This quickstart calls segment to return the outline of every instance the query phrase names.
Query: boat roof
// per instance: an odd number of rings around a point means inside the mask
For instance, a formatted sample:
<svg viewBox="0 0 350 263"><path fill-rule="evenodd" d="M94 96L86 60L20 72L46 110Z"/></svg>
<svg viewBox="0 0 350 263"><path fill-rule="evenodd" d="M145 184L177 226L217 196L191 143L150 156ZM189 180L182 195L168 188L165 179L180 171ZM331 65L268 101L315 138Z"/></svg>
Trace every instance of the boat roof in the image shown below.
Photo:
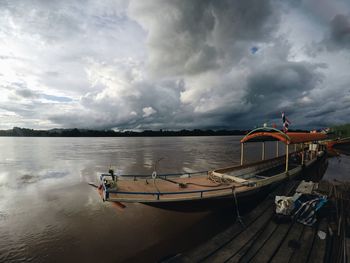
<svg viewBox="0 0 350 263"><path fill-rule="evenodd" d="M323 140L327 138L327 135L323 133L318 133L296 132L289 132L285 133L276 129L268 130L265 128L260 128L252 131L245 136L241 141L241 143L256 141L265 141L278 140L283 142L286 144L290 144L303 143L315 141ZM259 130L263 130L264 131L259 131Z"/></svg>

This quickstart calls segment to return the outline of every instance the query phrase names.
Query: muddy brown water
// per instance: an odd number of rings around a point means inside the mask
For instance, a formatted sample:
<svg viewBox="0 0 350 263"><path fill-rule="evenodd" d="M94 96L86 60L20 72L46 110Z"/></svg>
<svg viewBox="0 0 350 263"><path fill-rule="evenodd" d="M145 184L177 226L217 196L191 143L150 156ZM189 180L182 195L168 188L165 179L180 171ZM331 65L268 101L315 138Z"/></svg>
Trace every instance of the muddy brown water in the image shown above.
<svg viewBox="0 0 350 263"><path fill-rule="evenodd" d="M338 148L336 148L336 150L339 154L339 156L333 157L328 159L328 167L323 177L324 180L335 180L346 181L350 181L350 146L348 145L343 145Z"/></svg>
<svg viewBox="0 0 350 263"><path fill-rule="evenodd" d="M232 211L185 213L157 209L140 204L127 204L126 209L120 209L108 202L103 203L95 188L89 186L87 182L97 182L99 174L107 171L111 164L122 174L151 174L153 165L158 158L165 158L159 163L158 173L203 171L239 163L239 136L220 137L103 138L56 138L0 137L0 262L121 262L125 261L154 262L194 246L228 226L234 219ZM260 145L253 144L246 149L248 161L258 160L261 155ZM267 158L274 156L275 144L270 142L267 147ZM340 164L335 158L335 166ZM280 153L284 149L281 144ZM341 162L349 164L349 160Z"/></svg>

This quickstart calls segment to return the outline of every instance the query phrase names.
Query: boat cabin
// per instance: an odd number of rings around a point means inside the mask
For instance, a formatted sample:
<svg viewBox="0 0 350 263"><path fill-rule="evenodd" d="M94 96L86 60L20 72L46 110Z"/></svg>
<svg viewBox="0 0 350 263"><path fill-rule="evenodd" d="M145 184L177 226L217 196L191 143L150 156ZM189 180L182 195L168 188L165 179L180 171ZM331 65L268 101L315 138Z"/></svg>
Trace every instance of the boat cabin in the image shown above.
<svg viewBox="0 0 350 263"><path fill-rule="evenodd" d="M325 150L323 145L318 144L317 142L325 139L328 137L322 133L316 133L294 132L285 133L281 131L274 128L263 127L253 130L246 135L241 141L241 165L245 164L244 163L244 147L246 143L251 142L262 142L262 160L265 160L265 141L276 141L276 157L279 157L279 142L285 143L285 158L286 156L285 165L285 171L287 172L289 168L289 163L290 151L294 150L294 153L300 152L301 156L301 165L305 165L305 158L312 159L313 156L317 156L320 152ZM290 146L294 146L294 149L291 149L290 150Z"/></svg>

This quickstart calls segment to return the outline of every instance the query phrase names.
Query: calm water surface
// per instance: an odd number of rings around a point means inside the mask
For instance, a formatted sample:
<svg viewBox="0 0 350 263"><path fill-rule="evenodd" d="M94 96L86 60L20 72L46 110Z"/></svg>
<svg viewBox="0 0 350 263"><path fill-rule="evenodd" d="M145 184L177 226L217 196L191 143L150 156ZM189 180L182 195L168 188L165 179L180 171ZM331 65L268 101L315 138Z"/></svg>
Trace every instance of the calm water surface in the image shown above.
<svg viewBox="0 0 350 263"><path fill-rule="evenodd" d="M339 156L331 158L328 159L328 167L324 176L323 175L323 179L328 180L350 181L350 148L349 146L348 146L340 151L339 149Z"/></svg>
<svg viewBox="0 0 350 263"><path fill-rule="evenodd" d="M144 261L151 261L184 248L199 240L212 231L202 231L210 225L213 232L229 223L230 217L222 216L220 221L212 221L218 217L208 213L188 213L184 214L156 209L139 204L129 204L126 209L119 210L109 202L103 203L95 189L86 184L91 181L97 182L99 174L107 171L111 164L123 173L151 173L155 160L165 158L160 164L159 173L206 170L236 163L239 159L239 137L195 137L157 138L31 138L1 137L0 146L0 262L17 262L22 261L45 262L58 262L78 260L88 262L117 262L130 259ZM191 234L190 240L184 236Z"/></svg>
<svg viewBox="0 0 350 263"><path fill-rule="evenodd" d="M158 209L139 204L127 204L127 208L122 210L107 202L103 203L95 189L86 183L93 181L97 183L99 174L107 171L111 164L124 174L146 173L151 174L154 162L160 158L164 158L158 170L159 173L203 171L239 163L239 137L229 136L224 137L124 138L30 138L0 137L0 262L108 262L137 261L142 262L155 261L168 255L175 254L204 240L227 226L233 219L233 212L229 211L214 214L209 212L193 213L182 213ZM250 161L258 159L262 154L259 147L251 145L247 150ZM342 162L334 158L334 163L330 163L330 167L335 169L347 162L350 168L349 158ZM275 154L271 150L267 157L271 157Z"/></svg>

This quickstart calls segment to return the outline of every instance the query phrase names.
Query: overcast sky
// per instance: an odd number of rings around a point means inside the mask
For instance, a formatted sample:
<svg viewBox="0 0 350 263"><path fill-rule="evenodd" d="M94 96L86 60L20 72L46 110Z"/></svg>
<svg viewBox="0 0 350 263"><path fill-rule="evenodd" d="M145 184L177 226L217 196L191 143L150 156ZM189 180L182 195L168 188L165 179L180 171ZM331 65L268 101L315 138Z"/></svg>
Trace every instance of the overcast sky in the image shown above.
<svg viewBox="0 0 350 263"><path fill-rule="evenodd" d="M106 0L92 1L56 0L0 0L0 129L8 129L17 126L38 129L60 128L127 129L138 129L251 128L266 122L281 125L281 111L285 111L287 116L292 123L291 128L319 128L350 121L350 0L344 0L270 0L168 0L126 1Z"/></svg>

